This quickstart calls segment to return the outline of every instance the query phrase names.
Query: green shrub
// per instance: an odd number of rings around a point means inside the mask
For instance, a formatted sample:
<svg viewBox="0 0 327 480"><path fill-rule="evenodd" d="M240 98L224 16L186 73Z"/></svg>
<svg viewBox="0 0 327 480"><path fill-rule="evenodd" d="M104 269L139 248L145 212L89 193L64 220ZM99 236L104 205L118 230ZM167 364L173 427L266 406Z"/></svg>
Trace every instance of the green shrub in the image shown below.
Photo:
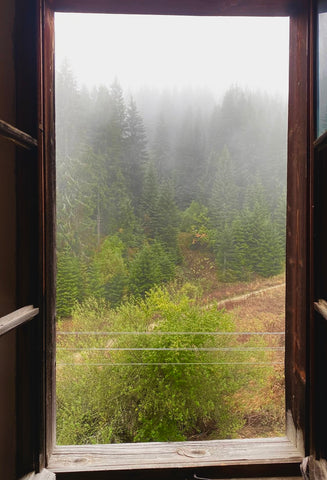
<svg viewBox="0 0 327 480"><path fill-rule="evenodd" d="M253 368L251 374L223 363L244 358L237 352L206 351L198 350L203 348L228 347L235 345L234 336L194 334L207 332L234 331L231 317L214 306L200 307L185 294L158 287L150 291L143 300L126 303L114 310L98 305L96 316L92 303L82 305L75 310L73 321L78 325L79 315L83 316L79 330L101 329L107 331L138 332L143 334L104 336L78 337L74 344L82 349L73 354L73 362L79 365L66 367L59 364L72 362L70 351L58 351L57 407L58 428L58 443L104 443L154 441L174 441L199 438L231 438L242 425L242 413L233 407L233 394L258 374ZM148 350L91 351L87 348L103 346ZM73 345L74 338L65 338L65 346ZM91 363L101 365L86 367ZM180 336L178 332L188 332ZM185 349L180 351L167 349Z"/></svg>

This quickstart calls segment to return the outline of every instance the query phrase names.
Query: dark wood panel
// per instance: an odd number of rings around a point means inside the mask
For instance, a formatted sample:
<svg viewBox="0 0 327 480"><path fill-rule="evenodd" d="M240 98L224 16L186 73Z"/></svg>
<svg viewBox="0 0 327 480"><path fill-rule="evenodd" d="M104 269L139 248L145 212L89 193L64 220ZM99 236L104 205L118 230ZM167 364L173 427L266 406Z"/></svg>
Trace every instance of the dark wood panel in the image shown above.
<svg viewBox="0 0 327 480"><path fill-rule="evenodd" d="M16 364L15 359L16 332L14 331L5 336L0 338L0 465L1 477L4 479L15 479L15 447L16 433L13 427L15 420L15 408L16 404L15 383L15 368Z"/></svg>
<svg viewBox="0 0 327 480"><path fill-rule="evenodd" d="M138 14L192 15L215 15L276 16L288 16L295 13L304 4L304 0L262 0L260 1L254 0L167 0L164 2L156 2L152 0L141 0L137 1L133 0L92 0L91 2L88 0L48 0L49 6L56 11L67 12L121 13Z"/></svg>
<svg viewBox="0 0 327 480"><path fill-rule="evenodd" d="M102 472L96 471L90 475L90 472L74 473L60 473L56 474L56 480L145 480L169 480L173 479L180 480L194 480L197 478L206 480L247 478L249 480L301 480L300 471L299 466L295 469L288 464L276 466L275 465L267 466L247 466L245 473L240 466L226 467L185 468L181 469L171 468L165 469L129 471Z"/></svg>
<svg viewBox="0 0 327 480"><path fill-rule="evenodd" d="M327 136L324 141L319 143L316 148L314 171L314 258L315 282L314 300L320 300L315 306L317 311L314 320L313 336L314 350L312 373L313 384L312 391L312 446L311 453L318 457L327 458L326 432L327 426L327 385L326 381L327 361L327 352L326 348L327 336L327 322L324 307L326 306L327 294L327 284L326 280L327 270L327 224L326 220L327 202Z"/></svg>
<svg viewBox="0 0 327 480"><path fill-rule="evenodd" d="M42 387L39 381L39 371L41 363L39 326L42 320L38 316L22 326L17 330L17 365L16 374L17 408L16 426L17 436L17 477L38 469L39 461L39 414L41 409L40 394ZM16 149L16 183L17 205L17 308L32 304L39 307L38 244L38 218L37 149L30 150ZM15 51L16 83L16 120L15 125L19 130L29 133L33 138L37 138L38 133L37 102L37 58L36 54L37 36L37 0L16 0Z"/></svg>
<svg viewBox="0 0 327 480"><path fill-rule="evenodd" d="M308 62L308 43L309 7L291 18L290 29L289 133L288 138L288 187L287 210L287 254L286 277L286 364L285 369L286 387L287 433L296 445L304 451L304 446L307 442L307 411L306 407L307 393L307 343L308 313L310 308L309 248L309 236L308 232L309 220L309 190L308 161L309 142L308 133L309 126L308 117L308 78L307 74Z"/></svg>

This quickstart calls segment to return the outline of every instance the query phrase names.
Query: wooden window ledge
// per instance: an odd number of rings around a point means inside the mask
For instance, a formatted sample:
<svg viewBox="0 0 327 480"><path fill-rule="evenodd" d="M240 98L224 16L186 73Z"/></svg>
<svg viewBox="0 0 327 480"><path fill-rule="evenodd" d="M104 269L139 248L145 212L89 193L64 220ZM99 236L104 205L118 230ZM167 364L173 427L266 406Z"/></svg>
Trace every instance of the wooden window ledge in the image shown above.
<svg viewBox="0 0 327 480"><path fill-rule="evenodd" d="M240 466L269 465L283 465L294 466L294 472L288 475L300 475L299 466L302 460L300 453L286 437L277 437L279 438L257 439L225 440L178 442L169 442L165 443L157 442L150 443L99 445L61 446L55 448L48 465L49 470L58 473L97 471L149 469L150 470L164 468L187 468ZM287 468L287 472L293 472L292 468Z"/></svg>

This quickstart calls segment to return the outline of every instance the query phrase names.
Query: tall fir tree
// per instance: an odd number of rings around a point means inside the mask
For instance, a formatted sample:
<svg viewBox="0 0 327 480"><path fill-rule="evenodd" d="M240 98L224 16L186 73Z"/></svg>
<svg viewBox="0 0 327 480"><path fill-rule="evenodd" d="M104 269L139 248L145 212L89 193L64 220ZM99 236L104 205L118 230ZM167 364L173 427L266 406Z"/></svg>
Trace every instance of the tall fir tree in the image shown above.
<svg viewBox="0 0 327 480"><path fill-rule="evenodd" d="M205 145L204 134L200 115L195 115L191 109L186 113L179 132L176 139L175 157L176 183L176 199L178 207L183 210L189 206L193 200L199 200L201 190L200 183L205 154Z"/></svg>
<svg viewBox="0 0 327 480"><path fill-rule="evenodd" d="M172 182L167 181L161 185L157 206L158 210L157 216L158 220L157 230L157 234L156 238L165 246L172 259L176 262L180 260L180 254L178 244L178 237L180 218L179 212L175 200L175 194Z"/></svg>
<svg viewBox="0 0 327 480"><path fill-rule="evenodd" d="M158 174L161 178L165 179L170 176L175 167L174 160L172 153L171 142L171 137L170 139L167 123L162 112L158 119L151 152L152 154L152 158L156 167Z"/></svg>
<svg viewBox="0 0 327 480"><path fill-rule="evenodd" d="M158 209L159 191L158 175L154 165L151 161L146 168L144 179L142 196L141 203L142 223L146 236L151 239L155 239L158 233L159 217Z"/></svg>
<svg viewBox="0 0 327 480"><path fill-rule="evenodd" d="M231 223L238 209L238 189L235 181L234 170L232 164L232 160L229 151L225 145L220 155L216 155L216 173L214 182L212 188L211 197L209 201L209 215L212 228L218 231L225 229L225 225Z"/></svg>
<svg viewBox="0 0 327 480"><path fill-rule="evenodd" d="M124 164L126 184L134 207L139 212L141 198L145 166L148 160L147 144L147 140L143 121L137 109L135 101L131 98L127 111L126 124L127 124L126 133L126 159Z"/></svg>

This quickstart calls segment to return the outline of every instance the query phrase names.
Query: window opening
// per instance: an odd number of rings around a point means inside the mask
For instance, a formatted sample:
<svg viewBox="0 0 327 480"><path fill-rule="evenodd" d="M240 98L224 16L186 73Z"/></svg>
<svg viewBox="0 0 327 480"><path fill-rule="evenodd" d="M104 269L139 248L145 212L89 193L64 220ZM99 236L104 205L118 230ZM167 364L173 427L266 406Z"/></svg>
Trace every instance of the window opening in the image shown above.
<svg viewBox="0 0 327 480"><path fill-rule="evenodd" d="M288 57L288 19L56 14L57 300L57 444L71 444L195 440L284 435L285 225Z"/></svg>

